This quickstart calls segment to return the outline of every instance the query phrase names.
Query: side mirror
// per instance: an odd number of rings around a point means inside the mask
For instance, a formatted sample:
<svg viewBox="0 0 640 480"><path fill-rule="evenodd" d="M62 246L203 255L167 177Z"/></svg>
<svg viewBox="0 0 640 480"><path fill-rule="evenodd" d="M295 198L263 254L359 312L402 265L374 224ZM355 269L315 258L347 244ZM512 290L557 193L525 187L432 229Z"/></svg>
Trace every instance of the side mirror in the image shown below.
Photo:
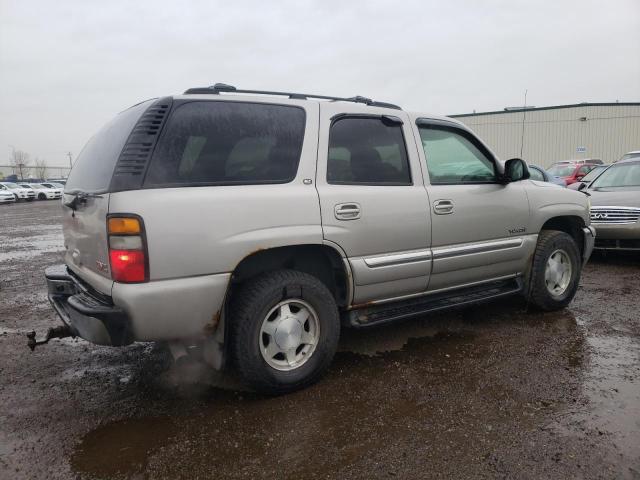
<svg viewBox="0 0 640 480"><path fill-rule="evenodd" d="M530 178L530 173L527 165L522 159L518 158L513 158L505 161L504 176L504 180L507 182L514 182Z"/></svg>
<svg viewBox="0 0 640 480"><path fill-rule="evenodd" d="M578 187L578 191L582 191L586 189L587 188L587 184L581 182L579 186Z"/></svg>

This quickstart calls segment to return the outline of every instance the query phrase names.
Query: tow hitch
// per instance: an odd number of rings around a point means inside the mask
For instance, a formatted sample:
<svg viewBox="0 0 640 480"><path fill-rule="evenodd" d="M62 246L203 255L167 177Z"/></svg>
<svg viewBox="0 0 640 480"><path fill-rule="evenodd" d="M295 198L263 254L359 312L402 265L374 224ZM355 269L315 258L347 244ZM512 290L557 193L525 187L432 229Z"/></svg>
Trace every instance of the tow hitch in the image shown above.
<svg viewBox="0 0 640 480"><path fill-rule="evenodd" d="M64 325L52 328L49 328L46 335L44 340L36 341L36 332L34 331L27 333L28 341L27 343L32 352L34 350L36 346L41 345L48 343L51 339L56 338L67 338L65 337L75 336L69 327Z"/></svg>

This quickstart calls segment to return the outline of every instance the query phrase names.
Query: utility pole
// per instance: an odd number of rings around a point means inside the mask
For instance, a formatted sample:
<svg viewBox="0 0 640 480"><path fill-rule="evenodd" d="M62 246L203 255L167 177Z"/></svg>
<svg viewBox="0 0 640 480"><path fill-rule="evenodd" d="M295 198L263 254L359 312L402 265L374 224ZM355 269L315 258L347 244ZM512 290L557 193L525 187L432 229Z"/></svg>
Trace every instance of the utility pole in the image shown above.
<svg viewBox="0 0 640 480"><path fill-rule="evenodd" d="M67 157L68 155L70 165L70 169L72 168L73 164L72 158L72 154L71 152L67 152Z"/></svg>
<svg viewBox="0 0 640 480"><path fill-rule="evenodd" d="M525 131L526 110L527 104L527 96L528 90L525 90L524 99L524 108L523 115L522 128L521 141L521 145L520 158L522 158L523 152L524 135Z"/></svg>

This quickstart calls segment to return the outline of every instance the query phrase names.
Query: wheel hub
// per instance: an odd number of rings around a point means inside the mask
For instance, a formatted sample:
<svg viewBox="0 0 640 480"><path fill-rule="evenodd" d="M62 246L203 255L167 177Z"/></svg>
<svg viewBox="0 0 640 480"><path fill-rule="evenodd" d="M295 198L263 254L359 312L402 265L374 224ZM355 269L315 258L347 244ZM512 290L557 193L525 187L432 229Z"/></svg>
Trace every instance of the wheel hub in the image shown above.
<svg viewBox="0 0 640 480"><path fill-rule="evenodd" d="M287 371L296 369L308 361L314 352L320 337L320 325L317 313L310 304L300 299L288 299L279 303L268 312L262 323L259 341L261 355L268 365L277 370Z"/></svg>
<svg viewBox="0 0 640 480"><path fill-rule="evenodd" d="M562 249L556 250L550 255L545 268L545 283L548 291L555 296L560 296L566 291L569 286L572 276L572 265L569 255Z"/></svg>
<svg viewBox="0 0 640 480"><path fill-rule="evenodd" d="M301 344L302 326L296 318L288 315L287 317L280 319L277 326L273 337L276 343L281 350L289 350L293 348L297 348Z"/></svg>

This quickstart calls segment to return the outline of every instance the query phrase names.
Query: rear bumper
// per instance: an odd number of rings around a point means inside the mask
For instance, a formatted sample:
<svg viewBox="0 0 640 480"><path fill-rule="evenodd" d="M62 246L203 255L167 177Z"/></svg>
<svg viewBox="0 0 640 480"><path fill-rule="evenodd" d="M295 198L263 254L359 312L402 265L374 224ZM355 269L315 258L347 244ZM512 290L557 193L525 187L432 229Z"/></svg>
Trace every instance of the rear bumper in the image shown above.
<svg viewBox="0 0 640 480"><path fill-rule="evenodd" d="M152 281L145 283L127 284L114 282L108 296L94 290L87 285L95 283L86 277L82 281L63 264L45 269L50 301L63 322L69 326L75 335L97 344L119 346L126 345L135 341L165 341L195 339L211 336L217 330L231 274L220 274Z"/></svg>
<svg viewBox="0 0 640 480"><path fill-rule="evenodd" d="M99 296L91 292L72 275L64 264L46 268L45 273L48 289L48 297L53 307L65 324L69 326L74 335L96 344L105 345L122 346L133 342L129 319L123 310L113 305L110 298Z"/></svg>
<svg viewBox="0 0 640 480"><path fill-rule="evenodd" d="M596 230L591 226L583 228L584 239L583 262L584 265L587 262L591 255L594 249L596 238Z"/></svg>

